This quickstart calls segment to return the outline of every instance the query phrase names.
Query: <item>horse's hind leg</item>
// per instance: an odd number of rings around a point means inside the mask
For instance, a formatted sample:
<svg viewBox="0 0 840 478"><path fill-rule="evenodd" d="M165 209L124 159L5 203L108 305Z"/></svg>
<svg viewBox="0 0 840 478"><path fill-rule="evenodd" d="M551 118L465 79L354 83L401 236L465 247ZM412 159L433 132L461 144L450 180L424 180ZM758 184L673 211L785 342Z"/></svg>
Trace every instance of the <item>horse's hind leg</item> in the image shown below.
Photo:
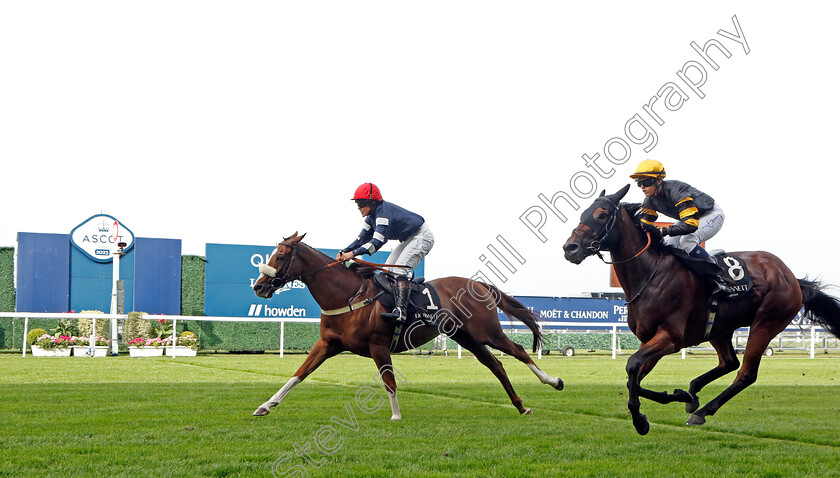
<svg viewBox="0 0 840 478"><path fill-rule="evenodd" d="M564 386L563 381L558 377L552 377L540 369L539 369L530 356L521 345L517 344L511 340L502 332L500 336L494 337L487 345L514 357L520 361L526 364L539 379L542 383L547 384L558 390L563 390Z"/></svg>
<svg viewBox="0 0 840 478"><path fill-rule="evenodd" d="M719 360L718 366L714 368L691 381L688 393L692 397L692 401L687 403L685 407L686 413L692 413L698 409L700 401L697 394L707 385L717 379L733 371L737 370L740 364L732 344L732 332L725 337L718 338L709 341L717 352Z"/></svg>
<svg viewBox="0 0 840 478"><path fill-rule="evenodd" d="M522 400L517 396L501 363L484 345L475 341L464 334L457 334L451 338L475 355L476 358L494 374L501 383L510 398L512 403L521 414L531 414L531 410L523 407Z"/></svg>
<svg viewBox="0 0 840 478"><path fill-rule="evenodd" d="M752 326L744 354L743 364L732 384L720 394L690 416L686 423L688 425L701 425L705 423L705 417L714 415L719 408L732 398L757 380L757 374L760 361L768 344L784 327L783 325L779 330L769 330L765 327L759 326Z"/></svg>
<svg viewBox="0 0 840 478"><path fill-rule="evenodd" d="M302 381L328 358L332 357L342 350L334 347L330 347L326 341L320 339L315 344L303 363L288 382L266 402L253 412L253 416L264 416L270 413L270 408L275 406L280 403L289 392L293 388Z"/></svg>

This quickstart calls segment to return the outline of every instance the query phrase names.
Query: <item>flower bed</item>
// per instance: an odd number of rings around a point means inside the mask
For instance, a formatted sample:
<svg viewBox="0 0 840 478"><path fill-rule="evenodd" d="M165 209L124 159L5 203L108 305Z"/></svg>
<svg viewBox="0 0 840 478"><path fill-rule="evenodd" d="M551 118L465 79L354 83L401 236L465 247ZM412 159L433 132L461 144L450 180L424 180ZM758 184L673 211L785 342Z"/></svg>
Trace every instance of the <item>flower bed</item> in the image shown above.
<svg viewBox="0 0 840 478"><path fill-rule="evenodd" d="M90 342L89 337L72 337L73 347L73 356L78 357L105 357L108 355L108 351L110 340L100 336L94 338L94 346L90 348Z"/></svg>
<svg viewBox="0 0 840 478"><path fill-rule="evenodd" d="M129 346L129 357L143 357L162 356L165 348L159 347L143 347Z"/></svg>
<svg viewBox="0 0 840 478"><path fill-rule="evenodd" d="M71 349L66 347L62 348L44 348L36 345L32 345L31 348L32 356L37 357L69 357L71 353Z"/></svg>
<svg viewBox="0 0 840 478"><path fill-rule="evenodd" d="M161 356L163 355L165 342L159 338L148 338L138 337L129 341L129 353L131 357L138 357Z"/></svg>
<svg viewBox="0 0 840 478"><path fill-rule="evenodd" d="M60 336L56 337L49 334L43 334L36 338L33 344L31 345L32 355L36 357L63 357L70 356L71 350L69 347L73 344L73 337L65 336Z"/></svg>

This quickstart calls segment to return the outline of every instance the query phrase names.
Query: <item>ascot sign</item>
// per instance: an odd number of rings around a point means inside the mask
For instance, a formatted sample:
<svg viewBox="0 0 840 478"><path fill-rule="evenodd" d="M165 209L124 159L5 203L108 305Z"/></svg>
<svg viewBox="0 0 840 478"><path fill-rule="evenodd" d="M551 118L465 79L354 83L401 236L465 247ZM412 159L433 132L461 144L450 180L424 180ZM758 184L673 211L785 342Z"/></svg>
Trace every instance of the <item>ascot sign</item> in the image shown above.
<svg viewBox="0 0 840 478"><path fill-rule="evenodd" d="M72 230L70 237L73 245L93 260L99 262L110 262L113 258L113 254L119 250L119 244L124 242L123 252L127 251L133 247L134 239L133 233L115 218L109 215L100 214L92 216Z"/></svg>

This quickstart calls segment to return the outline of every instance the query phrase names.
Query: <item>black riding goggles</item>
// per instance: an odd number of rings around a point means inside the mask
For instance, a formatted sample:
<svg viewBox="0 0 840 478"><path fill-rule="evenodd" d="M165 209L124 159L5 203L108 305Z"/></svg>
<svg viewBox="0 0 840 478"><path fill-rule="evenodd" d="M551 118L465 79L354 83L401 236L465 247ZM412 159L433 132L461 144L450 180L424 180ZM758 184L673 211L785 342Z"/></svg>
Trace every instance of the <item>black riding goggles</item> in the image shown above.
<svg viewBox="0 0 840 478"><path fill-rule="evenodd" d="M647 178L645 179L641 179L636 182L639 187L648 187L653 186L656 184L657 180L654 178Z"/></svg>

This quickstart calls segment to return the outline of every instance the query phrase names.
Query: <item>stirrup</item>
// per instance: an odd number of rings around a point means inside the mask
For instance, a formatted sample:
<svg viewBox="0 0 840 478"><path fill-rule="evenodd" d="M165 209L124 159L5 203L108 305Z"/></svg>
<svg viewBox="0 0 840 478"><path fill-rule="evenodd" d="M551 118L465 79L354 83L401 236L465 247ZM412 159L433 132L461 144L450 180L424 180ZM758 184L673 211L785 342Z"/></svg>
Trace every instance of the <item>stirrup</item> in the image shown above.
<svg viewBox="0 0 840 478"><path fill-rule="evenodd" d="M382 318L390 322L401 323L405 323L406 313L402 308L396 307L390 312L385 312L381 314Z"/></svg>

